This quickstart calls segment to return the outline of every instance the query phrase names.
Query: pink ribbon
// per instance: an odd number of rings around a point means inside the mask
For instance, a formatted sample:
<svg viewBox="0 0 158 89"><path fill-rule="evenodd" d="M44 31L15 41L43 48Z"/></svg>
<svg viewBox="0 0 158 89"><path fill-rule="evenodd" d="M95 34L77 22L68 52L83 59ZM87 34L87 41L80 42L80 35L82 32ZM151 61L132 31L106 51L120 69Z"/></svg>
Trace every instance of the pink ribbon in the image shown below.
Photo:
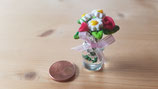
<svg viewBox="0 0 158 89"><path fill-rule="evenodd" d="M78 51L82 51L86 50L90 48L102 48L107 46L111 44L115 41L114 37L111 35L109 35L105 37L97 42L96 42L94 37L89 34L91 33L85 32L79 32L79 38L85 40L86 42L79 46L72 48L73 49Z"/></svg>

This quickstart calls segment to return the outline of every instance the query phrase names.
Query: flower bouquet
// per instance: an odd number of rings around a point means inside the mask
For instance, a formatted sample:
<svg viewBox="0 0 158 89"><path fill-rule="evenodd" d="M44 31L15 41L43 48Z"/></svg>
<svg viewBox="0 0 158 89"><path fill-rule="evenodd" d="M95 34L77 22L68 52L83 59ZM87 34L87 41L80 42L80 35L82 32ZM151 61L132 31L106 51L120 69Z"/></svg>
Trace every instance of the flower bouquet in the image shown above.
<svg viewBox="0 0 158 89"><path fill-rule="evenodd" d="M114 20L110 17L105 15L106 14L102 12L104 11L102 10L98 9L100 10L93 10L91 13L85 14L84 13L78 21L79 24L81 24L80 28L78 30L74 36L74 39L83 39L84 41L84 43L80 46L79 46L72 48L78 51L82 51L83 63L85 68L96 71L101 69L104 63L105 58L103 53L104 47L109 45L113 43L115 40L112 34L118 31L119 30L119 26L115 24ZM105 37L102 35L106 35Z"/></svg>

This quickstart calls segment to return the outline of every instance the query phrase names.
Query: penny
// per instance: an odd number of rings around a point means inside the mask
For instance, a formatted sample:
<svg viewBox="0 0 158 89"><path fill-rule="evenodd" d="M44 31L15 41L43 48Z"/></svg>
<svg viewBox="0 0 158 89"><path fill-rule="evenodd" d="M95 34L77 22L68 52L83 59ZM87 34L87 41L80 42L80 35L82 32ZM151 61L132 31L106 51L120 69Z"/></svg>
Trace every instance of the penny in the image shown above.
<svg viewBox="0 0 158 89"><path fill-rule="evenodd" d="M67 61L63 61L65 60L61 61L58 61L51 65L50 70L49 68L49 73L52 79L56 81L62 81L60 82L65 81L66 81L70 79L74 76L76 71L75 66L71 63Z"/></svg>

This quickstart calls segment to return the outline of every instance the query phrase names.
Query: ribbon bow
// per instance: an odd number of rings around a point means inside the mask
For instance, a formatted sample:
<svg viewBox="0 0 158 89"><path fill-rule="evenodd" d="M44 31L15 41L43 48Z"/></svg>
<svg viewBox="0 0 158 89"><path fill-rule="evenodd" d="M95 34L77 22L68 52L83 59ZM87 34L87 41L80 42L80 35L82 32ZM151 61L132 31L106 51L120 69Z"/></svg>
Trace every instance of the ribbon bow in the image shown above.
<svg viewBox="0 0 158 89"><path fill-rule="evenodd" d="M72 48L73 50L82 51L86 50L90 48L102 48L107 46L111 44L115 41L114 37L111 35L109 35L100 40L96 42L94 37L91 35L89 34L91 33L85 32L79 32L79 38L85 40L85 41L82 45L78 46Z"/></svg>

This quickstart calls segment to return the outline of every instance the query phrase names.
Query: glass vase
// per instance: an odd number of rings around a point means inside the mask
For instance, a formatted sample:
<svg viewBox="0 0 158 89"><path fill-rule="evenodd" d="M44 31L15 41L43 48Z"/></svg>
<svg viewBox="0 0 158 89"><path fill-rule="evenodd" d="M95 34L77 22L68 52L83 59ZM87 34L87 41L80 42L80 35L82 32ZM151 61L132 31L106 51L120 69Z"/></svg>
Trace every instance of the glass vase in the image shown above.
<svg viewBox="0 0 158 89"><path fill-rule="evenodd" d="M103 52L104 49L102 48L88 48L88 49L82 52L83 64L84 67L89 70L94 71L99 71L101 68L102 70L102 68L104 64L104 60L105 58Z"/></svg>

